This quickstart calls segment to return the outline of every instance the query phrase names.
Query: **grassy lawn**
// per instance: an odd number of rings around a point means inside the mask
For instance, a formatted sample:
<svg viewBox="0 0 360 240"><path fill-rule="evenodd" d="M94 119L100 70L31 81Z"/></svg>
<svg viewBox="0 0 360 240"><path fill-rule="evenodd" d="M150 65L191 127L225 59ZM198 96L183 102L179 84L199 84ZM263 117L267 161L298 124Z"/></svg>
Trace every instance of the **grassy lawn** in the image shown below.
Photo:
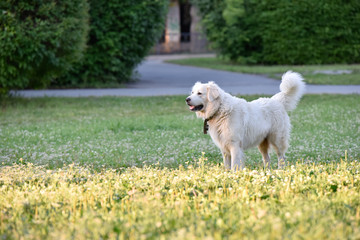
<svg viewBox="0 0 360 240"><path fill-rule="evenodd" d="M227 172L223 169L221 155L208 136L202 134L202 121L187 109L184 100L185 96L138 98L62 98L12 99L2 104L0 115L0 228L0 237L6 239L101 239L159 239L161 235L167 239L182 239L186 238L205 239L249 238L256 239L358 239L360 235L360 95L306 95L301 101L297 109L290 114L293 126L290 146L287 156L289 166L284 170L276 170L276 161L271 165L274 169L267 171L262 170L261 156L256 149L247 151L246 171ZM248 101L257 97L248 95Z"/></svg>
<svg viewBox="0 0 360 240"><path fill-rule="evenodd" d="M232 63L216 58L192 58L190 59L169 60L166 62L183 65L187 65L208 68L220 70L236 72L265 75L271 78L278 79L280 80L283 73L289 70L300 72L305 77L305 81L310 84L346 85L360 85L360 65L348 65L344 64L334 65L310 65L288 66L284 65L280 66L262 66L257 65L253 66L249 65L241 65ZM349 74L330 74L318 73L318 71L327 71L330 70L339 71L348 70L353 71Z"/></svg>

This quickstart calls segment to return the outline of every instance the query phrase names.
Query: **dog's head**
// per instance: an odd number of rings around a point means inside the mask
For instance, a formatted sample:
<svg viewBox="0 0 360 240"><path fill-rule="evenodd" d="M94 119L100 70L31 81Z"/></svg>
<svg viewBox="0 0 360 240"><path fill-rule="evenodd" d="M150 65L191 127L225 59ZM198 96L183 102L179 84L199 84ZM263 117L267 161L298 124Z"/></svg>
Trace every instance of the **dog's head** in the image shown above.
<svg viewBox="0 0 360 240"><path fill-rule="evenodd" d="M196 112L198 117L202 117L207 118L214 110L214 105L218 105L219 104L215 104L220 96L220 88L213 82L206 83L204 84L199 82L195 83L195 84L192 89L191 95L186 98L186 102L189 107L190 110Z"/></svg>

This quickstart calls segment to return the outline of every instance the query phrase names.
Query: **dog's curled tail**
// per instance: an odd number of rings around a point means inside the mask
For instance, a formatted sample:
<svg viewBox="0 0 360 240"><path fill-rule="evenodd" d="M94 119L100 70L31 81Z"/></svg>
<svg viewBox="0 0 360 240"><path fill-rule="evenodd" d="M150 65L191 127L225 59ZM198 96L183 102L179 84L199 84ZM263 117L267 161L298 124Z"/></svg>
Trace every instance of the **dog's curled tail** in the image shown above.
<svg viewBox="0 0 360 240"><path fill-rule="evenodd" d="M297 105L297 104L304 93L305 89L305 84L303 81L303 77L298 73L291 71L287 71L282 77L282 81L280 85L280 92L274 95L272 98L282 103L287 111L291 111L295 109Z"/></svg>

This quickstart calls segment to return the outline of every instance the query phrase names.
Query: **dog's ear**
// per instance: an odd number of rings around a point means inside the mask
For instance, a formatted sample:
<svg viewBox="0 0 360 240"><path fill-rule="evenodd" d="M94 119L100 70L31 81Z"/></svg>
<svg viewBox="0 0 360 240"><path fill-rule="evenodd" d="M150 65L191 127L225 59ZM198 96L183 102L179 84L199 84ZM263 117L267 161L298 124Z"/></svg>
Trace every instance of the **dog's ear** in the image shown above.
<svg viewBox="0 0 360 240"><path fill-rule="evenodd" d="M208 83L207 92L207 98L209 102L211 102L218 98L220 94L219 95L219 91L217 86L214 82L210 82Z"/></svg>

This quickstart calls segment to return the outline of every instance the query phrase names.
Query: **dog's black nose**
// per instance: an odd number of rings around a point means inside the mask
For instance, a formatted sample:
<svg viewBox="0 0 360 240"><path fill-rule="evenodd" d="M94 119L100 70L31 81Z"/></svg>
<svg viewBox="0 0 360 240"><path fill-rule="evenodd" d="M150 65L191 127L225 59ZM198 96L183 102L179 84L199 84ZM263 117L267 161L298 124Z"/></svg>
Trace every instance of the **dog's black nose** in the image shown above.
<svg viewBox="0 0 360 240"><path fill-rule="evenodd" d="M187 99L186 97L186 101L188 104L191 100L191 98L189 96Z"/></svg>

